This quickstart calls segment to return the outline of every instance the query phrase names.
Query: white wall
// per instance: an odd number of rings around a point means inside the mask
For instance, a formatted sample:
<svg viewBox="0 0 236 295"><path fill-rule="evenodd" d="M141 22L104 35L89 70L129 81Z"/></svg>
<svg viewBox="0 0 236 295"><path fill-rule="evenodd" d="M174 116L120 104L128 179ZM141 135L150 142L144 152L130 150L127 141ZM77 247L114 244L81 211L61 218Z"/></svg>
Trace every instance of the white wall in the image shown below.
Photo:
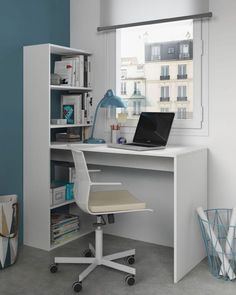
<svg viewBox="0 0 236 295"><path fill-rule="evenodd" d="M169 142L180 144L203 144L209 147L209 166L208 179L209 207L229 207L236 206L236 93L235 89L236 67L236 61L235 57L236 47L236 20L235 16L236 6L236 0L210 0L209 5L209 11L213 12L213 17L210 21L209 30L209 136L205 137L176 136L171 138ZM94 81L94 97L101 98L108 86L114 88L114 68L106 64L107 56L105 41L105 35L96 33L96 28L99 24L100 12L99 1L89 0L71 0L71 45L75 47L80 47L94 52L94 72L95 76ZM100 132L104 128L101 124ZM103 71L107 72L106 76Z"/></svg>
<svg viewBox="0 0 236 295"><path fill-rule="evenodd" d="M101 26L113 25L118 24L125 24L135 22L137 22L167 18L188 15L197 14L205 12L208 12L209 4L209 0L192 0L166 1L163 6L163 0L138 0L101 0Z"/></svg>

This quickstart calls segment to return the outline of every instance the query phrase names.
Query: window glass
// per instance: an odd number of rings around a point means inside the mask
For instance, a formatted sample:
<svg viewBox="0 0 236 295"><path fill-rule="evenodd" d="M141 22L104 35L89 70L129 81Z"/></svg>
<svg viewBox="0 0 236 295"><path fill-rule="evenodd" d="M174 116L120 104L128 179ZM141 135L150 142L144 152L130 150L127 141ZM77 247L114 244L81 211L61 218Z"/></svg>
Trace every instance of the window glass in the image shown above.
<svg viewBox="0 0 236 295"><path fill-rule="evenodd" d="M193 62L194 58L193 45L194 40L193 31L193 20L172 23L158 24L119 29L119 41L117 47L119 51L120 59L118 63L121 67L120 88L120 95L126 101L127 109L127 114L129 119L137 119L137 115L141 110L146 111L166 111L175 112L179 114L176 118L178 120L192 119L194 110L193 96L194 80ZM184 102L184 106L179 104ZM140 101L134 100L139 98ZM124 80L126 84L124 87Z"/></svg>

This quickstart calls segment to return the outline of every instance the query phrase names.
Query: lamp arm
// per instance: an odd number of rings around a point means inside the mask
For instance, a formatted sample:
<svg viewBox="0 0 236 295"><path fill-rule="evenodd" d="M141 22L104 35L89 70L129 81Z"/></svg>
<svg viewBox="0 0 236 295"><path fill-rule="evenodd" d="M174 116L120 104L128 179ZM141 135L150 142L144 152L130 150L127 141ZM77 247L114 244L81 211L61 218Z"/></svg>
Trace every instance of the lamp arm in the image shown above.
<svg viewBox="0 0 236 295"><path fill-rule="evenodd" d="M98 110L100 106L103 101L103 98L98 104L96 108L94 117L92 129L90 138L93 138L95 126L97 116Z"/></svg>

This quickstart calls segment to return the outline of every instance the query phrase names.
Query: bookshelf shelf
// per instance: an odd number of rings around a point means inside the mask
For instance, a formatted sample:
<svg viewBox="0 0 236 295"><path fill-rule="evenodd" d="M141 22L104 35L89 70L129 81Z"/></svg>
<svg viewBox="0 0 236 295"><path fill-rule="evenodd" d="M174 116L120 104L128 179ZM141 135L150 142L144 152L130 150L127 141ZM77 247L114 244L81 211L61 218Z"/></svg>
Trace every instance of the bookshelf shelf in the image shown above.
<svg viewBox="0 0 236 295"><path fill-rule="evenodd" d="M67 205L75 203L75 201L73 200L69 200L71 201L67 201L60 204L56 205L50 207L51 210L57 208Z"/></svg>
<svg viewBox="0 0 236 295"><path fill-rule="evenodd" d="M91 124L71 124L55 125L51 124L50 127L51 129L58 128L65 128L80 127L90 127L93 125Z"/></svg>
<svg viewBox="0 0 236 295"><path fill-rule="evenodd" d="M51 244L50 249L52 250L57 248L68 243L77 239L80 237L81 237L91 232L91 230L90 229L84 230L80 229L77 233L73 234L70 238L65 240L66 241L63 241L58 244Z"/></svg>
<svg viewBox="0 0 236 295"><path fill-rule="evenodd" d="M56 138L57 133L61 133L60 128L76 128L67 131L79 136L80 140L86 139L91 124L72 124L54 125L50 123L53 116L60 117L60 100L64 96L76 96L81 99L81 108L89 114L89 109L85 107L92 104L90 93L93 89L89 87L75 87L63 85L50 85L51 75L54 70L55 63L68 57L73 58L82 55L84 59L84 69L84 82L77 85L90 85L90 78L91 68L85 68L85 61L90 65L92 60L87 58L92 54L82 50L51 44L38 44L40 45L24 46L24 166L24 188L24 244L30 246L49 251L73 240L91 231L89 225L83 221L83 227L74 235L65 239L57 245L51 245L52 236L51 229L52 217L52 213L64 211L69 214L82 216L83 214L77 206L73 206L74 200L66 201L60 204L54 206L50 206L51 189L51 181L56 180L51 157L51 146L67 146L70 142L53 142ZM70 143L79 144L81 141Z"/></svg>

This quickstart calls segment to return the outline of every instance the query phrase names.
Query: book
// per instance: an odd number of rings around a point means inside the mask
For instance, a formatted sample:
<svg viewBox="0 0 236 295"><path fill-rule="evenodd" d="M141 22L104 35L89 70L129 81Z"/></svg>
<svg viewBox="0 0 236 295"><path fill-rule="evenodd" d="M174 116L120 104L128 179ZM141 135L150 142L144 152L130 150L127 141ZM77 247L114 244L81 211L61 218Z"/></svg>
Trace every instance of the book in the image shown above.
<svg viewBox="0 0 236 295"><path fill-rule="evenodd" d="M84 55L75 55L77 56L69 57L70 56L62 57L63 62L64 61L70 61L72 64L72 70L73 74L72 79L72 86L82 87L86 86L84 84Z"/></svg>
<svg viewBox="0 0 236 295"><path fill-rule="evenodd" d="M73 104L64 104L63 103L62 108L63 119L66 119L67 120L67 124L76 124L75 117L75 110L76 106Z"/></svg>
<svg viewBox="0 0 236 295"><path fill-rule="evenodd" d="M81 109L82 111L82 96L81 94L78 94L74 95L63 95L61 96L62 116L64 116L63 111L63 106L66 105L74 105L74 113L75 115L74 120L74 124L82 124L83 121L82 116Z"/></svg>
<svg viewBox="0 0 236 295"><path fill-rule="evenodd" d="M85 55L84 58L84 87L91 87L91 56L87 55Z"/></svg>
<svg viewBox="0 0 236 295"><path fill-rule="evenodd" d="M54 67L54 73L59 75L60 76L61 84L65 84L69 86L73 86L73 61L71 60L64 60L60 61L56 61Z"/></svg>

